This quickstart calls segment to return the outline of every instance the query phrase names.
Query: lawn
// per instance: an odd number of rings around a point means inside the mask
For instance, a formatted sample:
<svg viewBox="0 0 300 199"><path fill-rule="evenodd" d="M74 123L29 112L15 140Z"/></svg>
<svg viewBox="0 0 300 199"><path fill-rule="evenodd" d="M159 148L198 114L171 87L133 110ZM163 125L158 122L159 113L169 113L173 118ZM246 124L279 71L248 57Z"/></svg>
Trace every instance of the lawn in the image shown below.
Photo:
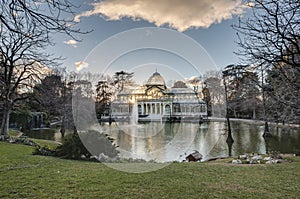
<svg viewBox="0 0 300 199"><path fill-rule="evenodd" d="M168 166L154 172L133 174L111 169L103 164L94 162L74 161L42 156L35 156L31 155L34 148L29 146L15 144L11 144L0 142L0 198L296 198L300 196L300 157L293 158L295 162L273 165L233 165L225 163L218 163L214 162L204 163L173 163ZM135 163L141 166L148 163Z"/></svg>

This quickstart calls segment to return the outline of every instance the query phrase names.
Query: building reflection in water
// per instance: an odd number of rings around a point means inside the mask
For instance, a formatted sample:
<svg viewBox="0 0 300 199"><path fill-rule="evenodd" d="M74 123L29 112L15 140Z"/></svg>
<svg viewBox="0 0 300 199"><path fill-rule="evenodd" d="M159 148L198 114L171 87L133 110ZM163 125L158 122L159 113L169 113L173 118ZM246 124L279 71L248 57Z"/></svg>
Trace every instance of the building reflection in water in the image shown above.
<svg viewBox="0 0 300 199"><path fill-rule="evenodd" d="M231 145L227 145L226 140L227 136L226 131L226 127L224 122L210 122L201 124L184 122L178 123L168 123L153 122L149 123L144 123L133 126L126 123L115 123L110 126L106 125L101 127L102 132L115 139L115 143L118 147L121 157L137 159L154 160L158 162L181 161L191 152L195 150L199 151L203 156L203 160L219 157L235 156L246 153L254 153L265 154L266 152L277 151L284 153L299 153L300 149L300 134L299 129L286 129L271 127L270 129L273 136L266 141L262 135L264 130L263 126L238 122L232 122L232 135L235 142Z"/></svg>
<svg viewBox="0 0 300 199"><path fill-rule="evenodd" d="M195 150L199 151L203 156L203 160L219 157L226 157L230 155L235 156L246 153L258 153L263 154L274 151L285 153L300 153L300 129L293 129L274 127L270 126L270 132L274 135L270 138L264 139L262 135L265 127L254 124L250 124L239 122L232 122L232 136L235 141L230 147L226 142L227 135L226 132L226 127L224 122L210 122L199 125L198 123L168 123L152 122L140 124L134 126L127 123L114 123L110 126L106 123L99 130L104 133L115 139L115 144L119 146L118 149L122 157L129 158L150 160L154 160L159 162L174 161L183 161L187 154ZM61 141L61 134L58 129L48 129L30 132L26 135L33 138Z"/></svg>

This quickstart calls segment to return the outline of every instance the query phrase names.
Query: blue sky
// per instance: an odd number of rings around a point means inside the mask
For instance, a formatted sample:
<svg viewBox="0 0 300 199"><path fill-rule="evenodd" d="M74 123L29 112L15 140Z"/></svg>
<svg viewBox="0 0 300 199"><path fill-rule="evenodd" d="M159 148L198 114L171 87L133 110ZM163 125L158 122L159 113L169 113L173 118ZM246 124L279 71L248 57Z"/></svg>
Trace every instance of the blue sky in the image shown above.
<svg viewBox="0 0 300 199"><path fill-rule="evenodd" d="M115 0L93 1L77 1L77 5L81 4L80 8L77 9L79 22L78 27L82 30L94 30L90 33L85 35L77 35L82 41L77 43L63 35L55 35L54 38L55 45L49 49L57 55L65 57L64 65L69 71L76 70L75 63L84 69L81 71L89 71L92 67L92 62L96 63L100 66L103 61L99 53L103 54L103 49L97 52L97 48L103 42L117 34L137 28L158 27L165 28L176 32L180 35L189 37L199 45L203 47L214 63L216 67L207 66L206 70L212 70L218 68L223 68L227 65L232 64L236 64L240 61L234 52L237 48L235 41L237 38L235 32L230 26L238 22L238 17L242 17L247 14L247 9L244 8L240 0L188 0L184 1L178 0L159 0L161 1L149 0L140 1L134 0ZM175 68L178 73L185 78L198 75L179 54L175 55L170 52L157 49L141 49L136 51L131 51L118 57L111 66L111 70L121 70L144 71L148 68L147 73L153 70L168 67ZM185 47L184 51L191 54L194 52L192 47ZM108 54L114 50L113 47L106 50ZM104 68L98 67L98 72L102 72ZM180 43L180 41L173 40L173 44ZM127 45L123 43L119 45ZM94 54L91 59L91 54Z"/></svg>

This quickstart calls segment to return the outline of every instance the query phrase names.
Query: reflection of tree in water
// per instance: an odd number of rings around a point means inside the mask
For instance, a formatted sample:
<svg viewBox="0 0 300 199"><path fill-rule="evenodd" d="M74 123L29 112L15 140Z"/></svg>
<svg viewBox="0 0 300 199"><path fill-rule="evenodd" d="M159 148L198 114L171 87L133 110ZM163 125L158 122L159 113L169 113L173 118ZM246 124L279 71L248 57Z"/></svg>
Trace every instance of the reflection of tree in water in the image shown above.
<svg viewBox="0 0 300 199"><path fill-rule="evenodd" d="M265 127L254 124L250 124L232 121L233 134L235 142L231 144L226 142L227 135L225 132L225 126L224 122L211 122L200 125L197 123L164 123L159 133L149 137L144 138L140 136L148 129L150 132L154 125L148 123L140 125L143 130L131 135L121 130L115 125L110 126L106 125L104 126L111 131L107 131L110 137L116 138L115 143L121 149L126 152L119 154L121 155L126 154L122 157L144 158L148 160L152 158L158 161L173 160L178 160L179 156L194 150L199 151L203 156L203 160L220 157L234 156L246 153L258 153L262 154L266 153L266 148L268 152L275 151L279 151L283 153L290 153L299 151L298 143L300 143L300 134L295 130L289 130L283 131L280 127L277 131L274 127L270 129L274 137L267 140L265 140L262 136Z"/></svg>
<svg viewBox="0 0 300 199"><path fill-rule="evenodd" d="M249 124L238 122L231 122L232 124L234 134L235 143L233 144L232 153L234 155L238 155L246 153L253 153L251 152L258 153L264 153L264 140L261 133L263 131L263 127L261 126Z"/></svg>
<svg viewBox="0 0 300 199"><path fill-rule="evenodd" d="M228 156L231 157L232 155L232 147L233 143L231 142L226 142L228 147Z"/></svg>
<svg viewBox="0 0 300 199"><path fill-rule="evenodd" d="M275 128L271 128L272 135L274 135L273 137L266 139L266 148L268 145L268 152L277 151L281 153L294 153L299 154L300 150L300 144L299 146L300 141L300 137L299 130L297 129L293 129L283 128L273 127Z"/></svg>

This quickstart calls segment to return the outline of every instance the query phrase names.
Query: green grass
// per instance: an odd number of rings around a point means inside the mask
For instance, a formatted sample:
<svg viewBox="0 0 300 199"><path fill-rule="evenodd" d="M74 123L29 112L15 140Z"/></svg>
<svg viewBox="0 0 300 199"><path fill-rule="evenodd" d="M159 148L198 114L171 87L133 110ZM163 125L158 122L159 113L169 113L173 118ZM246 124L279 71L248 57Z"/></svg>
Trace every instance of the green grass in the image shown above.
<svg viewBox="0 0 300 199"><path fill-rule="evenodd" d="M300 157L295 157L293 163L288 163L273 165L232 165L224 163L224 161L211 163L173 163L168 166L154 172L133 174L115 170L99 163L67 160L50 157L38 156L31 155L34 148L29 146L4 143L0 142L0 198L296 198L300 196ZM138 163L142 166L148 163Z"/></svg>
<svg viewBox="0 0 300 199"><path fill-rule="evenodd" d="M42 147L46 146L48 148L53 150L57 148L57 146L61 145L57 142L50 140L46 140L40 139L30 138L30 140L31 140L37 144Z"/></svg>
<svg viewBox="0 0 300 199"><path fill-rule="evenodd" d="M55 149L61 144L55 141L49 140L38 139L32 138L28 138L31 140L42 147L46 146L47 148L55 150L53 149ZM11 128L9 131L9 135L13 137L14 138L15 138L21 134L22 134L22 132L15 130L11 130Z"/></svg>
<svg viewBox="0 0 300 199"><path fill-rule="evenodd" d="M10 136L15 137L21 133L20 131L14 130L9 129L9 134Z"/></svg>

